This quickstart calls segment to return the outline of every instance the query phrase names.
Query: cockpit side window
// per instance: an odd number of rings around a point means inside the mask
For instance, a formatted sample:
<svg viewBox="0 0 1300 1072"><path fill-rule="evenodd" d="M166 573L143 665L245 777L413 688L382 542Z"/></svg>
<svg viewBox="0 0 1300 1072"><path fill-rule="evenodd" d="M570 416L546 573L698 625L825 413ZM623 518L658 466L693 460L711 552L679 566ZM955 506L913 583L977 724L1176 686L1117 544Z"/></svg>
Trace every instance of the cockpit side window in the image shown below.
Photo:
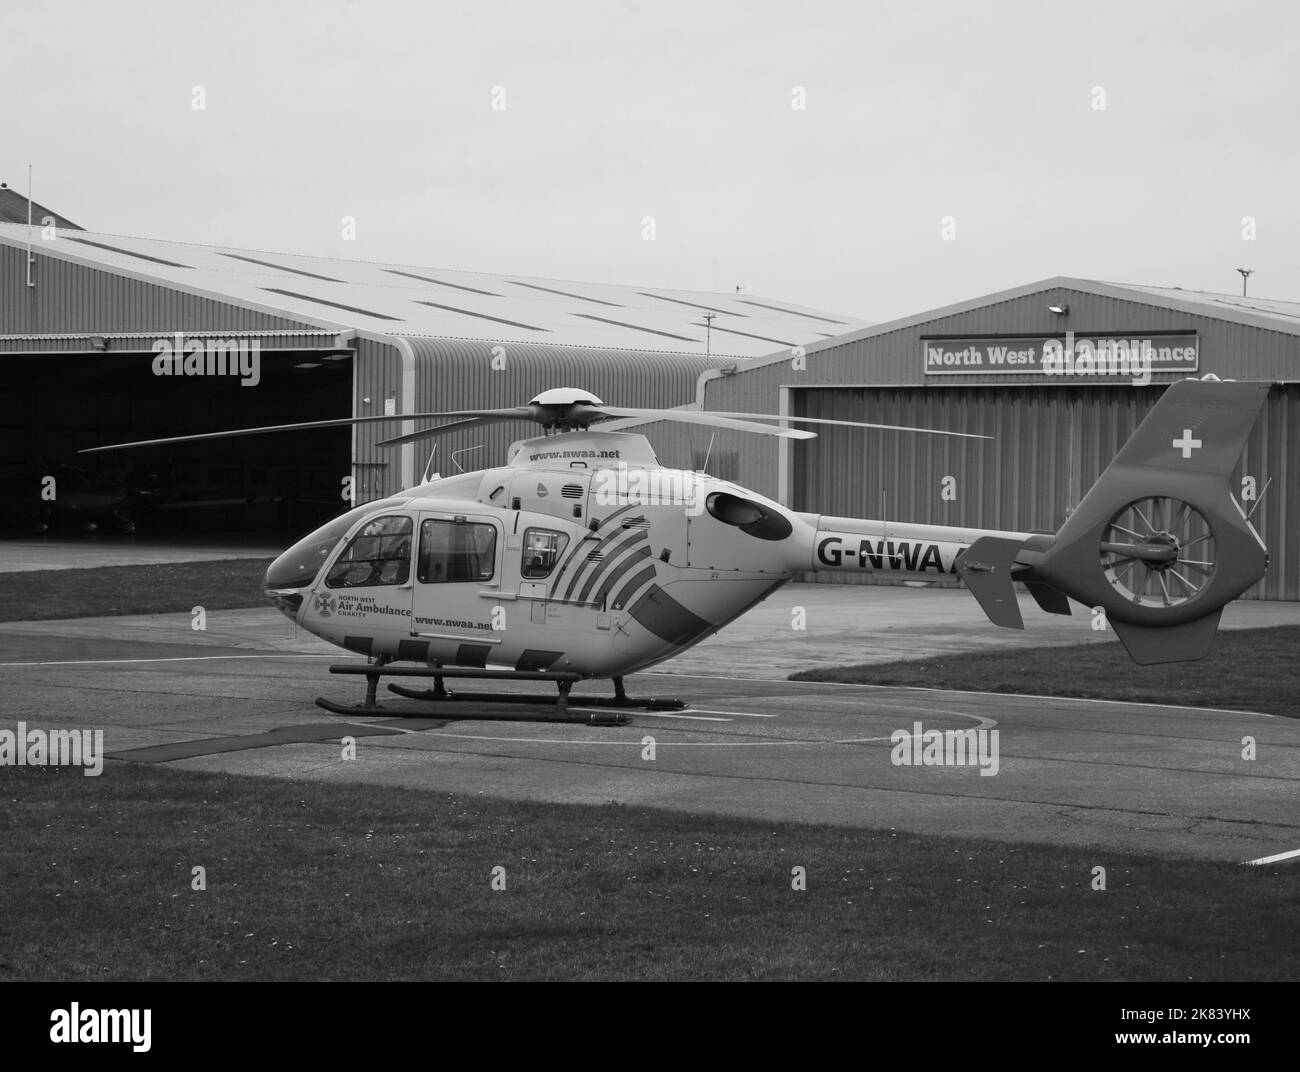
<svg viewBox="0 0 1300 1072"><path fill-rule="evenodd" d="M410 516L392 515L374 519L363 526L327 573L326 585L331 588L348 588L403 585L409 580L413 526Z"/></svg>
<svg viewBox="0 0 1300 1072"><path fill-rule="evenodd" d="M540 579L548 577L554 569L567 545L569 537L561 532L540 528L527 528L524 533L521 569L521 576L525 579Z"/></svg>
<svg viewBox="0 0 1300 1072"><path fill-rule="evenodd" d="M437 519L427 519L421 525L418 579L422 584L490 581L495 574L496 543L496 528L493 524Z"/></svg>

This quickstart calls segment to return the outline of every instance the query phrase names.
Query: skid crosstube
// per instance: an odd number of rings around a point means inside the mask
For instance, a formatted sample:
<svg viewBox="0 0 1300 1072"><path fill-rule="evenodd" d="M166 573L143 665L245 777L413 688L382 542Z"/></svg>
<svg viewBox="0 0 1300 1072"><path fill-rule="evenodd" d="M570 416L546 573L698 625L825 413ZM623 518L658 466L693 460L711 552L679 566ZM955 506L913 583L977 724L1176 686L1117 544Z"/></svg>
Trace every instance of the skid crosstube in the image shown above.
<svg viewBox="0 0 1300 1072"><path fill-rule="evenodd" d="M676 699L639 699L626 696L622 677L614 678L615 697L572 697L570 691L581 675L559 671L520 671L449 667L393 667L378 663L360 664L336 664L329 667L331 673L365 676L367 682L366 697L361 705L343 705L318 697L316 705L332 713L347 716L397 713L385 708L376 701L379 679L384 676L433 678L433 689L417 689L389 683L388 689L399 696L433 703L470 702L502 704L547 705L553 709L546 713L517 716L474 713L456 715L457 720L475 718L490 721L522 721L577 722L594 725L623 725L628 720L621 713L604 711L574 712L571 708L614 708L640 710L680 710L687 705ZM446 677L497 680L551 681L557 685L558 696L510 693L452 693L444 687Z"/></svg>

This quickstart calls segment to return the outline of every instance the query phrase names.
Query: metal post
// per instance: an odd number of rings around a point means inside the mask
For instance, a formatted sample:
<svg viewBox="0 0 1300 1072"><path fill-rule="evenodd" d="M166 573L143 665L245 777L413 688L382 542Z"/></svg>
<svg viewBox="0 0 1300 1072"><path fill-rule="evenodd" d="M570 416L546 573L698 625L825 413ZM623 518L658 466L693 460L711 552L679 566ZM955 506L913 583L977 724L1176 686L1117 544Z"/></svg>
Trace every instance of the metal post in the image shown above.
<svg viewBox="0 0 1300 1072"><path fill-rule="evenodd" d="M26 276L26 287L31 288L35 286L32 274L32 268L34 261L32 254L32 181L32 174L33 168L30 163L28 169L29 174L27 216L27 253Z"/></svg>

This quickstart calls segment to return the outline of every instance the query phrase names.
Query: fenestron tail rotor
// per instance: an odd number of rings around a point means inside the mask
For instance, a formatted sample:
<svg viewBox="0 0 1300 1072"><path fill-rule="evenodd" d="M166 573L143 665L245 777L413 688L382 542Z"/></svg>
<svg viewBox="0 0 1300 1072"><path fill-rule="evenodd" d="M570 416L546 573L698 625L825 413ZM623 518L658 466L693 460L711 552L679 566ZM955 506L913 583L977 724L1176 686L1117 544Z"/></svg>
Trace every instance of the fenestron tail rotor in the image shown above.
<svg viewBox="0 0 1300 1072"><path fill-rule="evenodd" d="M1138 606L1171 607L1180 605L1196 597L1212 581L1216 567L1216 551L1213 533L1205 517L1187 502L1172 497L1150 496L1130 503L1114 515L1103 532L1100 545L1101 565L1107 579L1118 594Z"/></svg>

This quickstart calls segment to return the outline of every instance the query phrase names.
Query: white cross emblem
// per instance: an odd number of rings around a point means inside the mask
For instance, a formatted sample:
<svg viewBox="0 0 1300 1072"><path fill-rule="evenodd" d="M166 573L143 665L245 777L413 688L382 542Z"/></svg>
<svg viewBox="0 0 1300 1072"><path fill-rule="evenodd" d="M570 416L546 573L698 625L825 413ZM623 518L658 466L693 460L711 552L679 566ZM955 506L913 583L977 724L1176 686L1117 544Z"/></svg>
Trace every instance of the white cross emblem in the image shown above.
<svg viewBox="0 0 1300 1072"><path fill-rule="evenodd" d="M1183 439L1174 439L1170 445L1181 450L1184 459L1190 459L1192 450L1203 447L1201 439L1192 439L1192 429L1183 429Z"/></svg>

